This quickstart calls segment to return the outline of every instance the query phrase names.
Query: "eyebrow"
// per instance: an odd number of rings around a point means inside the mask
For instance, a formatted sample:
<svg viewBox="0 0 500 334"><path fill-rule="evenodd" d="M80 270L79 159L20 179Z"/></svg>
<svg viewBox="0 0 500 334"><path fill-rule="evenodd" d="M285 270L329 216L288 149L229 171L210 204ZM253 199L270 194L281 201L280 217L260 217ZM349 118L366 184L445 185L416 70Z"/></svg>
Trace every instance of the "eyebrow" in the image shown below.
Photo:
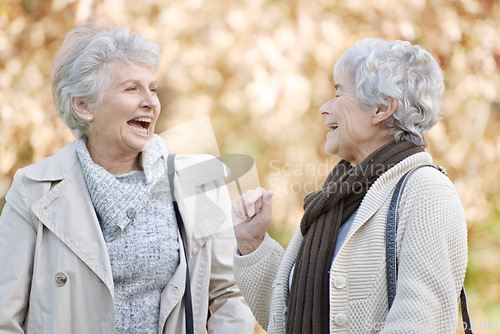
<svg viewBox="0 0 500 334"><path fill-rule="evenodd" d="M140 80L132 79L128 79L116 85L116 87L120 87L127 84L128 83L140 84L141 82ZM154 86L158 86L158 82L155 80L154 80L149 83L149 86L154 85Z"/></svg>

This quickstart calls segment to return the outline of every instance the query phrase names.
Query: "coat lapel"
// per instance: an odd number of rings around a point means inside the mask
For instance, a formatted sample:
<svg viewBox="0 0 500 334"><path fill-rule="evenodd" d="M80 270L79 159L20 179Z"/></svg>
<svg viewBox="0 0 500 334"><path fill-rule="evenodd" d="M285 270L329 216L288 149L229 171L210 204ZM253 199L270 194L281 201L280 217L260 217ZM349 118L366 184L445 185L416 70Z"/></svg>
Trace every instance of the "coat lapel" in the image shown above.
<svg viewBox="0 0 500 334"><path fill-rule="evenodd" d="M49 159L41 162L40 168L27 172L27 177L39 181L52 181L56 185L33 205L32 210L42 224L53 233L85 263L105 284L113 296L113 281L111 267L105 242L93 207L80 164L76 155L74 142Z"/></svg>

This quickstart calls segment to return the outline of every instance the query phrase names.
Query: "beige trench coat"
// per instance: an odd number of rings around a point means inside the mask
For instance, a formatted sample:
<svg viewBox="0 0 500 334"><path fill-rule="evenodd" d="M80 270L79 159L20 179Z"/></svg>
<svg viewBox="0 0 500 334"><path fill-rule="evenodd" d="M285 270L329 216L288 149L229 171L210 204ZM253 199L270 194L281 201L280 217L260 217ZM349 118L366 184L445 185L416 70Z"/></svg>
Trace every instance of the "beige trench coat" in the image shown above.
<svg viewBox="0 0 500 334"><path fill-rule="evenodd" d="M73 142L53 156L18 171L6 199L6 204L0 218L0 333L114 333L113 278L106 246L86 185ZM234 280L232 272L232 253L235 243L231 222L229 195L220 178L208 168L193 173L193 166L211 157L204 155L179 156L176 159L175 187L181 213L186 227L193 308L195 333L205 333L209 306L212 314L208 323L208 333L253 333L255 321ZM159 333L177 334L185 332L183 293L185 288L186 260L181 256L179 266L162 293L161 299ZM180 255L184 251L181 244Z"/></svg>

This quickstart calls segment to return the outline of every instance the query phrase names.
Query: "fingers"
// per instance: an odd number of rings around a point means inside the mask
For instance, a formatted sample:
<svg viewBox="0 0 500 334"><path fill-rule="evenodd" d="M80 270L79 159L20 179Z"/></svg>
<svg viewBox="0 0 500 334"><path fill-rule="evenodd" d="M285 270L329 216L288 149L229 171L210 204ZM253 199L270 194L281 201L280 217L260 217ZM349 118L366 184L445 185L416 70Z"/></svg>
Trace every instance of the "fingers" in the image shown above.
<svg viewBox="0 0 500 334"><path fill-rule="evenodd" d="M262 198L259 198L254 204L254 209L255 213L253 214L260 212L262 207L263 202Z"/></svg>
<svg viewBox="0 0 500 334"><path fill-rule="evenodd" d="M259 187L248 191L239 198L233 201L232 204L233 211L240 219L244 219L246 220L251 218L260 211L263 206L263 197L267 196L269 202L273 192L271 191L266 191L263 187Z"/></svg>
<svg viewBox="0 0 500 334"><path fill-rule="evenodd" d="M243 207L243 202L242 197L240 197L232 202L232 210L235 215L240 219L245 220L247 220L247 218L245 214L245 211Z"/></svg>
<svg viewBox="0 0 500 334"><path fill-rule="evenodd" d="M262 198L262 209L261 207L262 214L264 217L268 217L269 221L271 219L272 215L272 197L274 193L273 191L265 191Z"/></svg>
<svg viewBox="0 0 500 334"><path fill-rule="evenodd" d="M244 195L245 204L247 205L247 209L250 205L253 205L256 201L260 199L265 191L265 189L260 187L252 190L248 190Z"/></svg>
<svg viewBox="0 0 500 334"><path fill-rule="evenodd" d="M261 192L258 187L257 189L247 191L244 195L240 196L240 202L238 207L240 211L240 215L246 219L248 219L253 216L255 215L255 202L258 201L261 196Z"/></svg>
<svg viewBox="0 0 500 334"><path fill-rule="evenodd" d="M246 208L248 215L250 218L260 211L262 204L262 197L266 191L264 188L260 187L256 188L257 189L247 191L247 192L244 197L244 201L246 205Z"/></svg>
<svg viewBox="0 0 500 334"><path fill-rule="evenodd" d="M272 197L274 194L275 193L271 190L267 191L264 191L262 199L263 199L263 201L268 203L269 205L269 201L270 203Z"/></svg>

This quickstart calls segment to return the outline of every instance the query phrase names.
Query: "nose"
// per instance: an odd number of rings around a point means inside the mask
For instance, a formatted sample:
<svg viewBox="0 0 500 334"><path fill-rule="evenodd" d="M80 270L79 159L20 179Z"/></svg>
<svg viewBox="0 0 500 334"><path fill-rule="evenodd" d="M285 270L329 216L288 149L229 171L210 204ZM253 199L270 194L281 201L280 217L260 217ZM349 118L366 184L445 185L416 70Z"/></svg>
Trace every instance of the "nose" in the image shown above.
<svg viewBox="0 0 500 334"><path fill-rule="evenodd" d="M149 90L147 90L143 95L142 102L141 100L140 107L142 108L154 110L157 110L160 105L160 103L156 93Z"/></svg>
<svg viewBox="0 0 500 334"><path fill-rule="evenodd" d="M320 116L326 117L330 115L331 106L333 102L333 99L327 102L320 107L319 112Z"/></svg>

